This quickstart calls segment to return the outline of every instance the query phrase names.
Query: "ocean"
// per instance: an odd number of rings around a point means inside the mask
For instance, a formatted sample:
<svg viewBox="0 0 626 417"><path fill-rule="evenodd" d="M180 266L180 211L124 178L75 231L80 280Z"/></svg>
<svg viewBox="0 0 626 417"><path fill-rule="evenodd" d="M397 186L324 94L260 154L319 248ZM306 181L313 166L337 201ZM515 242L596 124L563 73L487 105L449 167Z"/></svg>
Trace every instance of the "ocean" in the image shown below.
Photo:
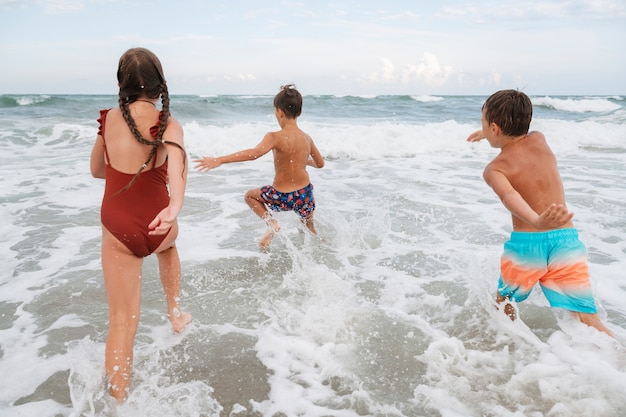
<svg viewBox="0 0 626 417"><path fill-rule="evenodd" d="M141 315L135 346L135 361L129 399L122 405L115 404L106 392L103 363L108 313L101 271L99 211L104 183L89 174L89 156L97 130L98 110L117 106L115 95L0 95L0 218L0 416L88 416L377 417L520 417L625 416L626 410L626 98L622 96L531 96L535 108L532 129L542 131L557 156L568 202L582 241L587 245L592 283L601 319L616 334L616 341L573 320L567 312L550 308L538 287L518 308L521 320L512 322L493 307L502 245L511 231L511 217L482 178L482 169L498 153L485 142L470 144L464 139L479 126L484 96L305 96L299 126L312 136L326 161L324 169L309 169L317 202L315 217L319 240L306 233L293 213L277 213L282 228L267 251L257 248L265 227L242 200L247 189L272 183L273 171L271 154L252 162L226 165L204 174L191 169L177 243L183 268L181 306L193 315L193 321L181 335L171 333L154 255L144 260ZM267 131L278 130L270 96L172 96L171 112L183 125L189 159L224 154L256 145Z"/></svg>

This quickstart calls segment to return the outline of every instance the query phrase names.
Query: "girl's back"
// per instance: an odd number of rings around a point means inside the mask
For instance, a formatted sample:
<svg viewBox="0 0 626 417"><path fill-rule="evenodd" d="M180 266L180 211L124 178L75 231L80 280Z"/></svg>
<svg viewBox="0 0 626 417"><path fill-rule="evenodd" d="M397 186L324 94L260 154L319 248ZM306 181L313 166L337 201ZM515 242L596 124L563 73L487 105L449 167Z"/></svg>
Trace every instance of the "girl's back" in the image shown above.
<svg viewBox="0 0 626 417"><path fill-rule="evenodd" d="M104 132L107 152L110 159L109 163L118 171L131 174L135 174L148 157L151 147L138 142L133 135L124 118L120 109L111 109L107 116ZM159 112L151 102L141 101L136 101L128 105L129 110L141 135L146 139L151 141L155 140L149 131L153 126L158 126ZM157 152L155 166L161 166L166 158L165 147L160 146ZM152 160L145 169L147 170L153 167Z"/></svg>

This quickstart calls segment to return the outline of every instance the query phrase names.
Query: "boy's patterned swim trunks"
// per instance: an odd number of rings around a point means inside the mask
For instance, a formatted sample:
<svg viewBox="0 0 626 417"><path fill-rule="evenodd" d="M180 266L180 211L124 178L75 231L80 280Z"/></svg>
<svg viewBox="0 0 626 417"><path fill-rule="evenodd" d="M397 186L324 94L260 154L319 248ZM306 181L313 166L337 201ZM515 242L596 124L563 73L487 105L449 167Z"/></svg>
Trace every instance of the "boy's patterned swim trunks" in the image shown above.
<svg viewBox="0 0 626 417"><path fill-rule="evenodd" d="M534 285L538 282L552 307L562 308L577 312L588 313L597 313L590 285L587 261L587 252L583 243L579 240L576 229L569 228L542 232L513 232L509 241L504 244L504 252L501 258L501 275L499 280L498 289L501 296L510 297L516 301L523 301L529 296Z"/></svg>
<svg viewBox="0 0 626 417"><path fill-rule="evenodd" d="M304 219L310 216L310 214L315 210L315 200L313 194L313 185L310 184L301 189L286 193L280 192L274 189L274 187L270 185L261 187L261 197L265 204L271 209L275 211L295 211Z"/></svg>

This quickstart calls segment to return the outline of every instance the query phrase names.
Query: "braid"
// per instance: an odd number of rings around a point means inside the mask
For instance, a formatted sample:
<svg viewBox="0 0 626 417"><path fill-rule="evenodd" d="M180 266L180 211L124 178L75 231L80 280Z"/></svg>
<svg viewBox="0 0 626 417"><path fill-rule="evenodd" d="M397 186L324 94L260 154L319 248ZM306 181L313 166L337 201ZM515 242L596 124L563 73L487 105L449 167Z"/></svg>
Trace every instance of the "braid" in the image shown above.
<svg viewBox="0 0 626 417"><path fill-rule="evenodd" d="M167 127L167 123L170 115L169 105L170 101L167 87L164 81L161 90L161 96L162 108L160 116L159 125L159 129L156 138L156 142L162 142L162 138L163 134Z"/></svg>
<svg viewBox="0 0 626 417"><path fill-rule="evenodd" d="M170 116L170 112L169 107L170 100L167 85L164 80L161 90L162 111L161 109L160 123L159 130L157 134L156 141L160 143L166 143L174 145L178 147L181 151L183 155L183 173L180 175L183 175L186 168L186 152L183 147L174 142L167 141L162 140L163 134L167 126L167 122Z"/></svg>
<svg viewBox="0 0 626 417"><path fill-rule="evenodd" d="M169 105L170 99L160 60L152 52L144 48L131 48L120 59L117 73L118 83L120 88L118 101L120 109L126 123L135 139L141 144L152 146L147 159L130 182L117 193L127 191L137 179L141 173L155 156L159 146L170 144L179 148L183 154L184 163L183 168L183 176L186 168L186 153L183 147L177 143L163 140L163 136L168 124L170 113ZM145 139L137 127L128 106L139 98L146 97L150 99L155 99L161 96L162 108L159 118L158 130L154 140Z"/></svg>
<svg viewBox="0 0 626 417"><path fill-rule="evenodd" d="M116 193L117 194L127 190L132 186L138 177L155 155L158 147L163 142L159 139L154 141L145 140L139 131L130 113L128 106L129 102L121 97L118 100L119 106L123 116L128 126L136 140L140 143L151 146L152 148L147 159L130 182ZM159 132L161 136L164 129L161 125Z"/></svg>

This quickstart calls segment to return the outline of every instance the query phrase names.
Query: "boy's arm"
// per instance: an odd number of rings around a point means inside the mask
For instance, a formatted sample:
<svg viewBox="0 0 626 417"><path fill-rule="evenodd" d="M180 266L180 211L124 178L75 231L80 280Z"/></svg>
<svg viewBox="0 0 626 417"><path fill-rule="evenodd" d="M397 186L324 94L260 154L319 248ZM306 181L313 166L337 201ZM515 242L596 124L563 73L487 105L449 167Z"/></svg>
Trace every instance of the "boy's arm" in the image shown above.
<svg viewBox="0 0 626 417"><path fill-rule="evenodd" d="M467 139L468 142L478 142L483 139L485 139L485 137L484 133L481 128L481 130L478 130L469 135L469 136Z"/></svg>
<svg viewBox="0 0 626 417"><path fill-rule="evenodd" d="M317 168L323 168L323 167L325 163L323 158L320 152L312 140L311 141L311 148L310 157L307 162L307 165Z"/></svg>
<svg viewBox="0 0 626 417"><path fill-rule="evenodd" d="M219 157L205 157L193 161L196 162L195 168L202 172L204 172L218 167L223 164L228 163L242 162L257 159L266 154L273 149L274 145L273 135L271 133L267 133L261 142L253 148L243 150L227 155Z"/></svg>
<svg viewBox="0 0 626 417"><path fill-rule="evenodd" d="M484 172L484 178L486 182L494 191L498 196L506 208L515 216L530 225L539 230L548 230L558 228L564 225L572 219L573 214L568 211L566 207L560 204L551 204L543 213L539 214L535 212L511 184L506 176L501 172L495 169L488 169Z"/></svg>

